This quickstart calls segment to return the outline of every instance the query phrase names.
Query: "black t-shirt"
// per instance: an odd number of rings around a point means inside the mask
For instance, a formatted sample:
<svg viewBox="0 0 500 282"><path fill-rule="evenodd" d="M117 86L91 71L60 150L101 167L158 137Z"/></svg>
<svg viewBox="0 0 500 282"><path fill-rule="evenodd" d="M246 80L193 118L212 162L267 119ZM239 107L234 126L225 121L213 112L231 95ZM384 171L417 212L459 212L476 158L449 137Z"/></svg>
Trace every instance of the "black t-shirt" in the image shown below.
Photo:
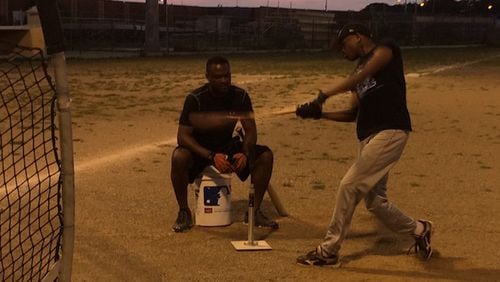
<svg viewBox="0 0 500 282"><path fill-rule="evenodd" d="M186 97L179 122L180 124L193 127L194 131L194 137L201 145L210 150L217 151L227 146L232 140L234 128L239 120L230 116L236 116L240 113L251 113L253 110L250 97L245 90L235 86L231 86L229 92L225 95L221 97L214 96L211 92L207 83L205 85L195 90ZM202 118L194 119L193 116L198 117L196 114L203 114Z"/></svg>
<svg viewBox="0 0 500 282"><path fill-rule="evenodd" d="M373 76L360 83L356 86L356 90L359 101L359 105L357 119L357 135L359 140L362 140L377 132L388 129L399 129L408 131L412 131L410 116L407 108L406 99L406 85L404 75L401 51L397 44L391 40L386 39L381 41L372 51L360 59L357 66L356 71L362 68L373 55L374 50L380 46L385 46L391 49L393 54L392 60L382 69Z"/></svg>

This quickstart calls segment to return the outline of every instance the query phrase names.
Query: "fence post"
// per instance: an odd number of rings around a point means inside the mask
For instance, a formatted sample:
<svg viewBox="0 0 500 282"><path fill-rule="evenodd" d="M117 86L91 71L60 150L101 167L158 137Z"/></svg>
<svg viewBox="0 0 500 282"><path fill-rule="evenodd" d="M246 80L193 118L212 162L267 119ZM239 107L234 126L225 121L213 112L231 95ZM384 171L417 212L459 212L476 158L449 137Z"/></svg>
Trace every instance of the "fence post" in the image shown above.
<svg viewBox="0 0 500 282"><path fill-rule="evenodd" d="M48 53L54 66L59 120L60 143L61 151L62 200L63 204L62 213L62 251L61 266L59 270L59 280L65 282L71 280L74 242L74 224L75 210L74 187L74 168L71 113L71 101L68 84L66 66L66 62L64 52L64 40L62 27L56 1L48 0L38 0L37 4L40 14L40 18Z"/></svg>

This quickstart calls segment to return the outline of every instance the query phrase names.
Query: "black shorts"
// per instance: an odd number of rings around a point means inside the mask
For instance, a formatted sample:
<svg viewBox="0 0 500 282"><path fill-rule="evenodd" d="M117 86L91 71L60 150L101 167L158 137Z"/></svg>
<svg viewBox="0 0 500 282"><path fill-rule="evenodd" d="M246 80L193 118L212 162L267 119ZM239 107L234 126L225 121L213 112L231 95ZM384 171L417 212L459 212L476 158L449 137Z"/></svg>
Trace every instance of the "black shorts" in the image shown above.
<svg viewBox="0 0 500 282"><path fill-rule="evenodd" d="M197 176L208 166L213 164L211 161L198 155L193 155L193 165L189 169L188 176L189 174L189 183L193 183ZM226 154L231 157L233 155L241 151L242 143L240 142L235 142L228 146L222 151L217 151L217 153L222 153ZM255 145L254 150L254 155L255 159L256 159L265 152L270 151L270 148L264 145ZM236 173L241 181L245 181L250 174L250 170L247 162L247 166L240 172Z"/></svg>

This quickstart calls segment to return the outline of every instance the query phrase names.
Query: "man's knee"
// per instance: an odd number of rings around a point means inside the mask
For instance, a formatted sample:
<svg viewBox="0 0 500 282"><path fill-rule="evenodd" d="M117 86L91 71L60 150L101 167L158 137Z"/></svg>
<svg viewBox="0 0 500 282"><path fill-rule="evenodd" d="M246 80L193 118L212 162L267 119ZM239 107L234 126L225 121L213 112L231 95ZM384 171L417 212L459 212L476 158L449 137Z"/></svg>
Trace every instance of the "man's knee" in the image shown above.
<svg viewBox="0 0 500 282"><path fill-rule="evenodd" d="M273 154L271 150L266 150L259 156L257 161L258 161L264 164L268 164L272 165L273 164L273 160L274 158Z"/></svg>
<svg viewBox="0 0 500 282"><path fill-rule="evenodd" d="M371 212L376 214L377 212L378 211L386 205L388 201L387 200L385 197L382 197L377 195L373 196L370 195L365 198L365 202L367 210Z"/></svg>
<svg viewBox="0 0 500 282"><path fill-rule="evenodd" d="M363 188L364 183L350 181L350 179L346 178L345 178L341 180L339 187L338 193L340 197L344 198L344 200L349 200L353 199L357 203L362 200L365 196L366 194L364 191L364 186Z"/></svg>
<svg viewBox="0 0 500 282"><path fill-rule="evenodd" d="M172 156L172 161L171 159L172 169L176 168L177 169L187 169L192 161L192 153L188 150L184 148L178 147L173 151Z"/></svg>

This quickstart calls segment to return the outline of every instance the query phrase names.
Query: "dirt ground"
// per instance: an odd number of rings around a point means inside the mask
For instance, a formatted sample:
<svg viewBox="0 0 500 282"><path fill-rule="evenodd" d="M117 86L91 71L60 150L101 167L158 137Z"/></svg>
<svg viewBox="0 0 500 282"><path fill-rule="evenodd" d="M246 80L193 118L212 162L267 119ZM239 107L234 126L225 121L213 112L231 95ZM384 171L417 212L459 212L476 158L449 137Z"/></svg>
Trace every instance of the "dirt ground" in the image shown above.
<svg viewBox="0 0 500 282"><path fill-rule="evenodd" d="M343 124L326 121L299 120L292 115L276 115L272 113L311 99L319 88L324 88L340 78L336 75L320 72L254 74L240 71L233 65L233 83L248 89L253 100L259 133L259 143L269 145L274 151L275 163L272 183L290 216L280 218L267 195L262 210L280 223L280 230L256 229L256 238L267 241L272 247L272 251L236 252L230 242L247 239L247 227L241 223L246 208L248 185L233 178L232 213L234 223L227 227L195 227L187 233L177 234L169 230L178 212L170 180L170 156L174 147L178 116L186 92L204 82L203 65L192 73L149 74L146 69L140 77L133 76L134 63L101 69L98 62L69 62L69 75L74 101L74 128L76 179L76 232L72 281L324 281L333 279L339 281L499 281L500 277L498 247L500 243L500 159L498 155L500 148L500 57L481 62L423 75L408 75L408 102L414 129L402 159L391 173L388 191L390 199L411 216L432 220L436 229L431 241L436 253L428 262L421 262L414 254L406 255L413 239L391 233L380 226L361 204L357 208L350 233L341 250L342 268L309 268L297 265L294 260L317 245L324 235L333 211L338 183L356 156L357 146L354 124ZM347 96L339 96L328 100L327 109L342 108ZM194 204L194 193L190 193L190 205Z"/></svg>

